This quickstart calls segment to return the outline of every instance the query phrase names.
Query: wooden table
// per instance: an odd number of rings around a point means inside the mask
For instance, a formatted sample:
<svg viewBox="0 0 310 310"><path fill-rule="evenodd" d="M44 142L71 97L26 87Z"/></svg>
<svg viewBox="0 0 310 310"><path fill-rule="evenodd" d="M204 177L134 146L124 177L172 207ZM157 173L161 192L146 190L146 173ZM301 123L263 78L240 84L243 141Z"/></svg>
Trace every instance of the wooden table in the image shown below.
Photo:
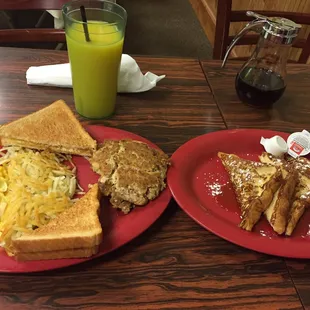
<svg viewBox="0 0 310 310"><path fill-rule="evenodd" d="M149 230L125 246L106 256L75 266L50 272L20 275L14 274L0 274L0 309L182 309L301 309L310 306L310 288L308 284L310 265L307 261L287 260L250 251L224 241L199 226L171 201L165 213ZM236 67L232 65L225 71L220 71L216 61L201 62L191 59L136 57L142 71L149 70L157 74L168 74L154 90L140 94L123 94L118 97L117 110L112 119L99 122L80 120L84 123L98 123L131 131L147 138L159 145L166 153L171 154L182 144L195 136L229 127L265 127L290 131L307 127L307 105L310 101L310 92L306 92L310 77L310 66L291 66L291 85L282 101L271 112L257 111L240 104L233 91L233 83ZM73 107L72 89L30 87L26 85L25 72L29 66L66 62L67 56L65 52L0 48L0 123L4 123L36 110L60 98Z"/></svg>

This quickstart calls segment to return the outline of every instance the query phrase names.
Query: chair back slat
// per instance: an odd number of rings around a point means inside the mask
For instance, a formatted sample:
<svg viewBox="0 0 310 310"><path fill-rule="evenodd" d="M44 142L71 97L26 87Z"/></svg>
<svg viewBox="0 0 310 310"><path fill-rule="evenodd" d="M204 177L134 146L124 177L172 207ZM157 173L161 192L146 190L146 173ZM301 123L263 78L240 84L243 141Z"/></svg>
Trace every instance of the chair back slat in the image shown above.
<svg viewBox="0 0 310 310"><path fill-rule="evenodd" d="M64 30L40 28L33 28L29 29L4 29L0 30L0 43L21 43L54 42L61 43L65 42L65 37ZM24 11L31 10L59 10L63 7L61 6L69 0L0 0L0 11L20 10Z"/></svg>
<svg viewBox="0 0 310 310"><path fill-rule="evenodd" d="M60 29L55 29L43 28L41 29L10 29L0 30L0 42L13 43L23 43L28 42L26 43L48 42L54 42L65 43L65 34L64 30Z"/></svg>
<svg viewBox="0 0 310 310"><path fill-rule="evenodd" d="M289 12L281 11L263 11L255 10L255 13L270 17L281 17L286 18L292 20L296 23L308 25L310 24L310 14L306 13ZM247 10L241 10L237 11L232 11L231 13L231 17L230 22L235 22L250 21L254 18L246 15Z"/></svg>
<svg viewBox="0 0 310 310"><path fill-rule="evenodd" d="M229 30L231 15L231 11L232 1L220 0L218 0L217 13L217 21L221 21L216 23L215 36L215 42L213 52L213 58L216 59L223 59L224 57L227 46L228 40Z"/></svg>
<svg viewBox="0 0 310 310"><path fill-rule="evenodd" d="M69 2L65 0L1 0L0 3L0 10L57 10L61 9L64 3Z"/></svg>
<svg viewBox="0 0 310 310"><path fill-rule="evenodd" d="M259 35L255 34L257 35L246 35L242 37L237 41L236 46L245 45L255 45L257 42L259 38ZM302 49L306 48L307 42L307 40L305 39L296 39L293 45L292 46L296 48L300 48ZM228 45L233 41L234 37L235 36L229 36L228 39Z"/></svg>
<svg viewBox="0 0 310 310"><path fill-rule="evenodd" d="M227 48L232 41L234 37L229 35L230 22L244 22L253 20L253 18L246 15L246 10L232 11L232 0L218 0L217 14L215 36L213 54L213 59L223 59L225 55ZM308 13L273 11L259 11L258 9L257 13L268 16L283 17L292 20L297 23L304 25L310 25L310 14ZM306 63L310 55L310 32L306 39L298 39L294 42L293 47L299 48L303 49L298 60L299 63ZM236 45L252 45L257 43L258 35L246 35L238 41Z"/></svg>
<svg viewBox="0 0 310 310"><path fill-rule="evenodd" d="M307 63L308 59L310 55L310 34L309 34L304 47L298 61L300 63Z"/></svg>

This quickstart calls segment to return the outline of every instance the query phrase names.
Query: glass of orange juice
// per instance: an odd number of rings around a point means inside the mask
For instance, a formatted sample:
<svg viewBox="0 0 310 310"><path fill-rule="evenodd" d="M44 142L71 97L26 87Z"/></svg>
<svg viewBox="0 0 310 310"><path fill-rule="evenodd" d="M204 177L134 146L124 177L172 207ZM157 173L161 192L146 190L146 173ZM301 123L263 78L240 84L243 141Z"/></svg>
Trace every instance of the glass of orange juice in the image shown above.
<svg viewBox="0 0 310 310"><path fill-rule="evenodd" d="M122 51L127 18L127 14L124 8L115 3L115 1L85 0L77 0L65 4L62 9L65 25L65 29L67 45L71 69L75 106L78 113L82 116L93 119L99 119L106 118L112 115L115 109L117 90L117 83ZM84 6L87 23L82 12Z"/></svg>

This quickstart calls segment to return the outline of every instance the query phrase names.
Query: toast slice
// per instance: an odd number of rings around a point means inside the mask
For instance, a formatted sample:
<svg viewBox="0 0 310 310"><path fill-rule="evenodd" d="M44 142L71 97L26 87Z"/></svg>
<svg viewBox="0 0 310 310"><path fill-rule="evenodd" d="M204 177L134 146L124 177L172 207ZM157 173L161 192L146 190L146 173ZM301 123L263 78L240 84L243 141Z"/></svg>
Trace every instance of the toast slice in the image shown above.
<svg viewBox="0 0 310 310"><path fill-rule="evenodd" d="M287 164L288 163L283 162L280 167L282 172L283 182L273 198L273 200L268 208L265 212L265 216L275 232L279 234L283 234L286 230L289 214L294 196L296 186L299 181L299 177L298 173L292 166ZM271 160L270 162L270 157L267 153L263 153L260 157L261 162L273 164ZM277 165L282 161L277 160L273 163Z"/></svg>
<svg viewBox="0 0 310 310"><path fill-rule="evenodd" d="M85 258L97 254L98 250L99 250L99 246L93 246L95 247L77 249L69 250L51 251L39 252L20 252L15 254L14 258L18 261L40 260L60 259L71 258Z"/></svg>
<svg viewBox="0 0 310 310"><path fill-rule="evenodd" d="M243 159L233 154L228 154L220 152L218 154L228 174L236 195L236 197L241 209L242 220L239 226L247 231L251 231L260 218L262 213L267 209L271 202L274 195L280 186L282 179L281 170L275 166Z"/></svg>
<svg viewBox="0 0 310 310"><path fill-rule="evenodd" d="M58 100L52 104L38 111L0 127L0 142L2 146L15 146L24 147L41 150L48 150L55 152L85 156L91 156L96 147L96 142L84 129L64 101Z"/></svg>
<svg viewBox="0 0 310 310"><path fill-rule="evenodd" d="M299 181L296 187L295 193L294 200L289 213L288 220L288 224L286 230L286 235L290 236L293 232L298 222L304 213L306 209L310 206L310 162L307 158L303 157L299 157L295 159L289 157L288 162L293 164L294 169L299 173Z"/></svg>
<svg viewBox="0 0 310 310"><path fill-rule="evenodd" d="M23 234L22 236L12 240L11 244L7 250L8 254L18 257L40 257L46 259L50 259L55 257L59 257L62 252L67 258L69 254L76 257L77 253L93 253L102 240L102 230L98 215L100 208L100 193L98 184L95 184L89 191L70 208L63 212L55 218L51 220L48 224L37 229Z"/></svg>
<svg viewBox="0 0 310 310"><path fill-rule="evenodd" d="M290 174L294 174L297 173L297 180L293 195L292 200L287 216L287 224L285 233L288 237L292 234L299 220L310 205L310 161L304 157L300 157L295 159L291 157L283 158L282 159L276 158L269 154L264 153L260 156L260 160L266 162L271 163L278 166L285 167L290 167Z"/></svg>
<svg viewBox="0 0 310 310"><path fill-rule="evenodd" d="M281 169L283 181L280 187L275 194L273 199L269 207L264 213L268 221L272 227L275 232L279 234L283 234L286 230L287 225L288 221L288 215L291 207L293 196L295 192L295 188L298 182L298 174L294 168L290 165L283 159L277 158L265 152L259 157L261 162L277 166Z"/></svg>

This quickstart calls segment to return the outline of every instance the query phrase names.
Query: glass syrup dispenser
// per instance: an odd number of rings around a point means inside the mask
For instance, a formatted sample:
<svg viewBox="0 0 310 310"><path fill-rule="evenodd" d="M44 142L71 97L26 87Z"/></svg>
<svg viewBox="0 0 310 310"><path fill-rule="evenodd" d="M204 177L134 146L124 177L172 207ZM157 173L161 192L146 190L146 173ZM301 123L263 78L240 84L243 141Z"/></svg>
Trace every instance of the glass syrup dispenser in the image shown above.
<svg viewBox="0 0 310 310"><path fill-rule="evenodd" d="M284 92L286 87L286 65L292 43L302 26L288 19L279 17L268 17L248 11L246 15L255 17L255 19L246 25L236 36L228 48L221 67L224 67L232 49L241 37L250 30L260 32L259 40L251 57L242 67L236 77L235 83L235 87L240 100L251 105L262 107L270 106L275 102L280 99Z"/></svg>

